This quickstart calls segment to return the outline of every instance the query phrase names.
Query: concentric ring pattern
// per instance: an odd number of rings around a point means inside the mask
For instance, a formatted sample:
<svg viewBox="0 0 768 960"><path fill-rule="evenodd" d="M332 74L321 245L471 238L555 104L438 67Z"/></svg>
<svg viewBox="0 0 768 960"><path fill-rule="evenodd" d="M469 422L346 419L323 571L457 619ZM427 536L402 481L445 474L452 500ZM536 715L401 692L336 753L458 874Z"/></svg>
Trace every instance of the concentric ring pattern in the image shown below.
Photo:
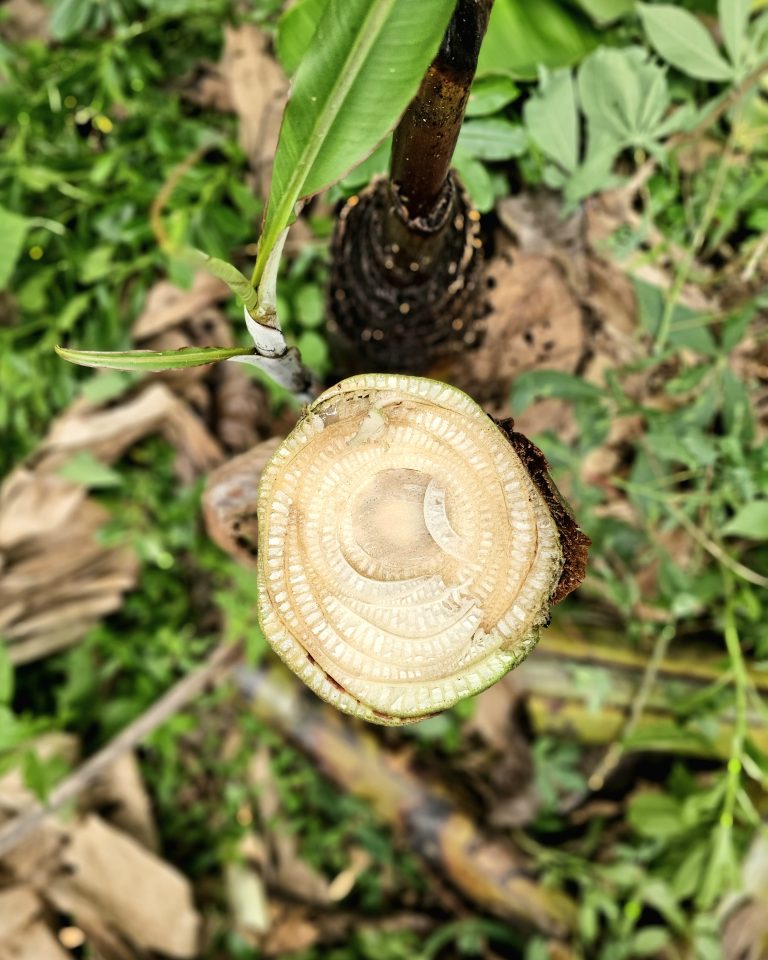
<svg viewBox="0 0 768 960"><path fill-rule="evenodd" d="M365 375L346 380L319 396L264 470L259 491L259 611L264 633L279 655L320 696L344 711L381 723L402 723L434 713L485 688L525 657L534 645L563 562L556 524L514 449L489 417L464 393L431 380L395 375Z"/></svg>

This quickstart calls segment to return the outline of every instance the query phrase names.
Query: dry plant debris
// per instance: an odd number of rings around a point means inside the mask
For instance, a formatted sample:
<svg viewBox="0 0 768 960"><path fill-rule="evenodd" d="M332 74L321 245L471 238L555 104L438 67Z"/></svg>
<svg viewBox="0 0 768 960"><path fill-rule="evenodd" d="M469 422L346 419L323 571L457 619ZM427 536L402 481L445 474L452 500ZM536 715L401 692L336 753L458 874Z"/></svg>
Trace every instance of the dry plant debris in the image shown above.
<svg viewBox="0 0 768 960"><path fill-rule="evenodd" d="M231 100L238 117L240 143L258 180L260 192L265 196L269 189L270 173L288 91L288 80L269 50L267 36L250 23L236 27L225 27L225 41L223 57L219 68L225 80Z"/></svg>
<svg viewBox="0 0 768 960"><path fill-rule="evenodd" d="M203 499L203 507L208 533L219 546L245 564L255 565L258 541L258 520L255 506L258 493L258 486L262 471L282 440L282 437L273 437L262 442L246 452L229 460L209 475Z"/></svg>
<svg viewBox="0 0 768 960"><path fill-rule="evenodd" d="M190 78L184 94L187 99L201 106L238 115L238 140L247 158L255 179L255 189L263 196L267 196L271 175L271 168L288 91L288 79L271 52L269 36L253 24L245 23L237 26L227 25L224 29L224 45L220 61L215 64L207 62Z"/></svg>
<svg viewBox="0 0 768 960"><path fill-rule="evenodd" d="M13 471L0 486L0 622L12 661L19 663L39 658L74 643L102 617L119 608L124 593L136 584L137 562L130 550L99 544L98 533L108 518L106 511L89 495L85 484L65 479L60 473L75 456L88 455L103 465L114 463L126 449L150 433L163 431L179 450L189 470L199 472L215 466L222 458L221 450L196 416L165 386L155 382L117 406L102 408L80 400L53 423L46 438L30 460Z"/></svg>
<svg viewBox="0 0 768 960"><path fill-rule="evenodd" d="M343 788L369 801L379 817L406 835L410 846L423 856L436 872L484 910L523 927L562 937L572 926L575 906L562 893L539 886L529 873L528 859L512 844L488 834L456 804L441 786L427 781L408 764L407 757L384 751L370 730L351 725L326 705L310 700L296 684L287 683L280 667L257 672L243 667L236 678L258 715L300 745L322 772Z"/></svg>
<svg viewBox="0 0 768 960"><path fill-rule="evenodd" d="M50 12L48 7L37 0L9 0L5 5L5 18L0 28L0 35L9 42L17 42L32 39L36 39L44 42L49 39L48 23Z"/></svg>
<svg viewBox="0 0 768 960"><path fill-rule="evenodd" d="M264 390L235 365L223 365L213 371L189 370L173 377L149 380L123 400L102 406L80 399L51 424L48 434L33 455L6 478L0 488L0 625L15 663L27 662L71 645L104 616L118 609L124 593L135 585L138 565L130 550L100 545L97 534L109 517L83 484L66 479L66 467L75 458L87 457L107 466L116 462L125 451L149 434L161 432L177 451L177 474L186 482L222 463L225 449L234 452L248 448L270 429L270 413ZM231 343L230 325L214 306L227 290L219 281L199 273L188 292L162 280L152 289L134 330L138 341L155 344L169 338L183 347L208 334Z"/></svg>
<svg viewBox="0 0 768 960"><path fill-rule="evenodd" d="M158 379L172 388L200 417L220 446L221 453L241 453L273 431L272 414L265 390L238 364L220 364L212 367L191 368L159 375ZM134 325L133 336L139 347L157 350L176 349L194 345L232 346L234 342L229 322L218 307L218 303L228 295L228 288L217 279L201 272L196 274L191 289L184 290L167 281L160 281L149 290L144 308ZM194 464L182 465L186 480L196 473Z"/></svg>
<svg viewBox="0 0 768 960"><path fill-rule="evenodd" d="M494 416L510 416L509 395L513 380L525 371L544 369L576 374L600 383L605 369L638 357L636 303L631 281L618 265L603 256L595 235L602 220L596 211L588 218L580 211L563 220L558 195L544 191L536 191L505 198L497 206L502 229L493 238L495 252L486 265L486 313L483 319L485 334L476 349L467 353L466 362L452 373L452 381L478 398ZM516 419L519 429L530 435L554 429L567 440L575 428L566 402L542 400Z"/></svg>
<svg viewBox="0 0 768 960"><path fill-rule="evenodd" d="M26 839L4 859L0 886L0 959L61 960L72 956L66 948L85 941L105 960L135 960L157 954L182 960L197 956L200 919L194 906L189 882L144 843L157 844L156 828L134 755L125 753L79 801L77 814L47 819L36 834ZM15 771L0 778L0 807L2 820L22 814L36 802ZM49 737L41 739L35 747L41 757L66 756L71 763L79 752L75 738ZM119 808L113 820L108 798L119 798ZM106 819L96 811L103 807L109 811ZM127 830L119 829L117 822L125 823Z"/></svg>

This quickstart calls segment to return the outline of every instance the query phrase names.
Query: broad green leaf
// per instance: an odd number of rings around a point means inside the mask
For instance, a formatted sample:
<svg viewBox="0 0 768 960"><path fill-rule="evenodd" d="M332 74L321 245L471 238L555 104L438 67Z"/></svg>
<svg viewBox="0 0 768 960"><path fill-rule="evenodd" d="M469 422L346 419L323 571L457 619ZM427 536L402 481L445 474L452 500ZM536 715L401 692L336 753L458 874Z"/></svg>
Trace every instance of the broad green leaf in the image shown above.
<svg viewBox="0 0 768 960"><path fill-rule="evenodd" d="M575 171L579 158L579 138L578 117L574 84L570 70L562 69L549 74L544 71L538 92L528 100L524 107L524 117L530 136L546 156L569 173Z"/></svg>
<svg viewBox="0 0 768 960"><path fill-rule="evenodd" d="M258 286L275 241L292 219L296 202L333 184L372 151L394 125L418 89L422 77L438 49L454 6L453 0L329 0L310 47L296 72L291 95L284 116L273 168L271 189L253 282Z"/></svg>
<svg viewBox="0 0 768 960"><path fill-rule="evenodd" d="M279 60L287 73L291 74L295 72L311 43L315 31L329 0L300 0L283 14L279 20L276 41L276 47Z"/></svg>
<svg viewBox="0 0 768 960"><path fill-rule="evenodd" d="M736 67L740 66L743 60L744 49L751 6L750 0L718 0L718 7L719 21L725 46L732 64Z"/></svg>
<svg viewBox="0 0 768 960"><path fill-rule="evenodd" d="M749 213L747 223L750 228L758 232L768 232L768 207L763 207L755 210ZM765 128L768 130L768 123Z"/></svg>
<svg viewBox="0 0 768 960"><path fill-rule="evenodd" d="M686 826L683 821L679 802L670 795L656 792L642 792L634 795L630 801L627 813L628 822L636 832L642 836L660 840L672 838L685 832Z"/></svg>
<svg viewBox="0 0 768 960"><path fill-rule="evenodd" d="M718 51L711 36L701 22L691 13L684 9L667 4L654 5L638 3L637 8L640 14L646 34L657 53L665 60L685 74L702 80L727 81L733 79L733 69Z"/></svg>
<svg viewBox="0 0 768 960"><path fill-rule="evenodd" d="M633 0L575 0L579 7L583 9L595 22L602 26L613 22L630 12L633 8Z"/></svg>
<svg viewBox="0 0 768 960"><path fill-rule="evenodd" d="M16 57L12 53L9 45L0 40L0 79L7 80L10 75L10 66Z"/></svg>
<svg viewBox="0 0 768 960"><path fill-rule="evenodd" d="M14 669L7 651L7 648L4 642L0 641L0 704L7 707L13 699L14 689Z"/></svg>
<svg viewBox="0 0 768 960"><path fill-rule="evenodd" d="M707 857L709 852L708 844L704 841L690 848L676 870L671 882L672 890L679 900L685 900L692 896L697 890L705 870Z"/></svg>
<svg viewBox="0 0 768 960"><path fill-rule="evenodd" d="M706 317L700 319L697 313L683 304L676 303L673 310L668 342L678 347L691 349L705 356L716 356L718 351L717 345L709 329ZM653 337L657 337L665 307L664 290L637 277L632 277L638 308L638 318L642 327Z"/></svg>
<svg viewBox="0 0 768 960"><path fill-rule="evenodd" d="M661 926L647 926L637 931L632 938L630 948L632 957L658 956L659 952L668 944L671 937L671 931Z"/></svg>
<svg viewBox="0 0 768 960"><path fill-rule="evenodd" d="M0 206L0 290L5 289L10 279L22 250L29 225L28 219Z"/></svg>
<svg viewBox="0 0 768 960"><path fill-rule="evenodd" d="M768 12L766 0L756 0L760 5L756 8L761 11L749 24L747 41L747 49L744 55L743 62L750 69L766 61L768 57ZM763 79L763 89L765 84Z"/></svg>
<svg viewBox="0 0 768 960"><path fill-rule="evenodd" d="M189 347L176 350L156 351L143 350L119 352L108 352L77 350L55 346L56 353L65 360L83 366L105 368L130 371L157 372L172 369L182 369L251 354L252 350L241 347L226 348L210 347Z"/></svg>
<svg viewBox="0 0 768 960"><path fill-rule="evenodd" d="M623 742L627 750L658 750L671 749L677 752L687 752L693 754L706 754L711 748L711 742L699 732L681 726L671 721L652 721L640 727L626 737ZM637 493L631 499L641 507L649 502ZM648 481L652 482L653 473L649 470Z"/></svg>
<svg viewBox="0 0 768 960"><path fill-rule="evenodd" d="M49 26L52 37L57 40L66 40L78 33L88 22L91 6L86 0L58 0L50 17Z"/></svg>
<svg viewBox="0 0 768 960"><path fill-rule="evenodd" d="M329 368L328 347L325 338L312 329L301 334L297 342L297 347L304 363L311 369L320 375L327 373Z"/></svg>
<svg viewBox="0 0 768 960"><path fill-rule="evenodd" d="M598 932L598 922L596 909L589 899L584 898L580 904L579 912L578 927L579 933L581 938L585 943L590 944L595 940Z"/></svg>
<svg viewBox="0 0 768 960"><path fill-rule="evenodd" d="M646 877L638 893L640 899L647 905L658 911L667 923L667 927L682 934L687 928L688 924L686 914L677 901L671 886L664 878L653 876ZM687 825L693 826L700 821L701 817L697 816L691 820L686 820ZM683 817L686 818L687 804L683 803Z"/></svg>
<svg viewBox="0 0 768 960"><path fill-rule="evenodd" d="M346 192L358 190L368 185L375 175L385 173L389 167L392 144L392 136L388 136L372 153L345 176L340 182L341 188Z"/></svg>
<svg viewBox="0 0 768 960"><path fill-rule="evenodd" d="M43 192L52 186L58 186L62 179L62 171L39 165L31 164L28 166L21 166L18 171L18 176L22 183L31 190L35 192Z"/></svg>
<svg viewBox="0 0 768 960"><path fill-rule="evenodd" d="M525 153L528 141L524 128L501 117L469 120L463 124L457 144L463 151L476 159L490 161L499 161L521 156Z"/></svg>
<svg viewBox="0 0 768 960"><path fill-rule="evenodd" d="M621 182L621 178L613 174L613 167L617 152L616 143L599 143L596 137L589 145L588 155L567 180L563 187L565 199L570 203L574 204L591 194L618 186Z"/></svg>
<svg viewBox="0 0 768 960"><path fill-rule="evenodd" d="M616 182L612 169L617 155L626 147L641 147L658 156L663 149L661 140L688 122L685 107L668 114L670 97L666 77L666 69L651 60L648 51L641 47L630 47L621 49L601 47L583 61L578 72L579 101L587 119L587 147L585 161L572 175L565 187L565 199L575 203L591 193L613 186Z"/></svg>
<svg viewBox="0 0 768 960"><path fill-rule="evenodd" d="M320 326L323 322L325 315L325 299L323 289L317 284L305 284L298 291L295 298L295 308L299 322L303 327L312 328Z"/></svg>
<svg viewBox="0 0 768 960"><path fill-rule="evenodd" d="M576 63L598 44L599 34L584 18L556 0L495 0L486 36L481 49L478 65L478 77L493 74L506 74L514 78L535 79L539 66L555 68Z"/></svg>
<svg viewBox="0 0 768 960"><path fill-rule="evenodd" d="M110 245L100 245L92 248L83 259L80 266L79 280L84 284L90 284L102 279L114 271L113 257L114 247Z"/></svg>
<svg viewBox="0 0 768 960"><path fill-rule="evenodd" d="M756 500L742 507L731 520L726 523L722 531L725 536L737 536L757 540L768 540L768 500Z"/></svg>
<svg viewBox="0 0 768 960"><path fill-rule="evenodd" d="M453 164L475 207L482 213L490 211L493 207L495 198L491 177L486 167L479 161L475 159L458 147L454 153Z"/></svg>
<svg viewBox="0 0 768 960"><path fill-rule="evenodd" d="M60 332L67 332L71 330L80 318L91 306L93 297L90 292L73 296L65 304L63 308L55 320L56 328Z"/></svg>
<svg viewBox="0 0 768 960"><path fill-rule="evenodd" d="M721 348L723 353L729 353L739 345L744 337L747 329L755 317L755 309L749 307L735 312L725 320L721 328L720 341ZM765 209L767 224L764 232L768 232L768 209Z"/></svg>
<svg viewBox="0 0 768 960"><path fill-rule="evenodd" d="M519 94L519 89L509 76L500 75L477 78L473 84L467 105L466 112L467 117L480 117L495 113L517 98Z"/></svg>
<svg viewBox="0 0 768 960"><path fill-rule="evenodd" d="M100 404L124 394L133 384L134 379L119 371L109 371L101 375L92 377L84 382L80 391L83 398L92 404Z"/></svg>
<svg viewBox="0 0 768 960"><path fill-rule="evenodd" d="M4 772L8 768L6 759L3 754L15 748L24 740L27 733L27 728L7 704L0 703L0 769Z"/></svg>
<svg viewBox="0 0 768 960"><path fill-rule="evenodd" d="M578 87L580 104L588 120L590 149L604 148L607 141L613 142L617 151L626 146L648 146L669 105L669 96L664 69L651 62L647 51L640 47L631 47L623 49L600 48L583 61L578 72Z"/></svg>

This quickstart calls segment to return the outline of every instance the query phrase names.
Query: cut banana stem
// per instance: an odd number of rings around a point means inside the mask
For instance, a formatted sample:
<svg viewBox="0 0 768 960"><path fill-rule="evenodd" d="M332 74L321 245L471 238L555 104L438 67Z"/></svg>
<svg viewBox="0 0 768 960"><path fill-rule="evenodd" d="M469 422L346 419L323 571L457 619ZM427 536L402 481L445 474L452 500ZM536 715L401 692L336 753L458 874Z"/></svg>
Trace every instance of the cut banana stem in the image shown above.
<svg viewBox="0 0 768 960"><path fill-rule="evenodd" d="M359 376L343 381L318 397L266 466L259 486L259 610L264 634L282 659L322 698L344 711L377 723L398 724L420 719L481 691L525 658L536 643L564 568L564 551L550 497L532 477L508 436L464 392L424 378L385 374Z"/></svg>

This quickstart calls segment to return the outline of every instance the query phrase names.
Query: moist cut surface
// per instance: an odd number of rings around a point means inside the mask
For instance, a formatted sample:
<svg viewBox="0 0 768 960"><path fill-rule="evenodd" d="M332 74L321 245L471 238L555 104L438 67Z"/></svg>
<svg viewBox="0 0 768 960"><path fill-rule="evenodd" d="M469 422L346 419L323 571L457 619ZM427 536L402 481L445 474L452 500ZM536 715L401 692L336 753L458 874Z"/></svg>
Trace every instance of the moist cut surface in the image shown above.
<svg viewBox="0 0 768 960"><path fill-rule="evenodd" d="M315 692L344 711L382 723L402 723L439 711L485 688L525 657L535 644L563 563L556 525L545 502L507 438L467 395L432 380L394 375L368 375L344 381L320 396L278 450L263 473L259 494L259 606L263 631L279 655Z"/></svg>

